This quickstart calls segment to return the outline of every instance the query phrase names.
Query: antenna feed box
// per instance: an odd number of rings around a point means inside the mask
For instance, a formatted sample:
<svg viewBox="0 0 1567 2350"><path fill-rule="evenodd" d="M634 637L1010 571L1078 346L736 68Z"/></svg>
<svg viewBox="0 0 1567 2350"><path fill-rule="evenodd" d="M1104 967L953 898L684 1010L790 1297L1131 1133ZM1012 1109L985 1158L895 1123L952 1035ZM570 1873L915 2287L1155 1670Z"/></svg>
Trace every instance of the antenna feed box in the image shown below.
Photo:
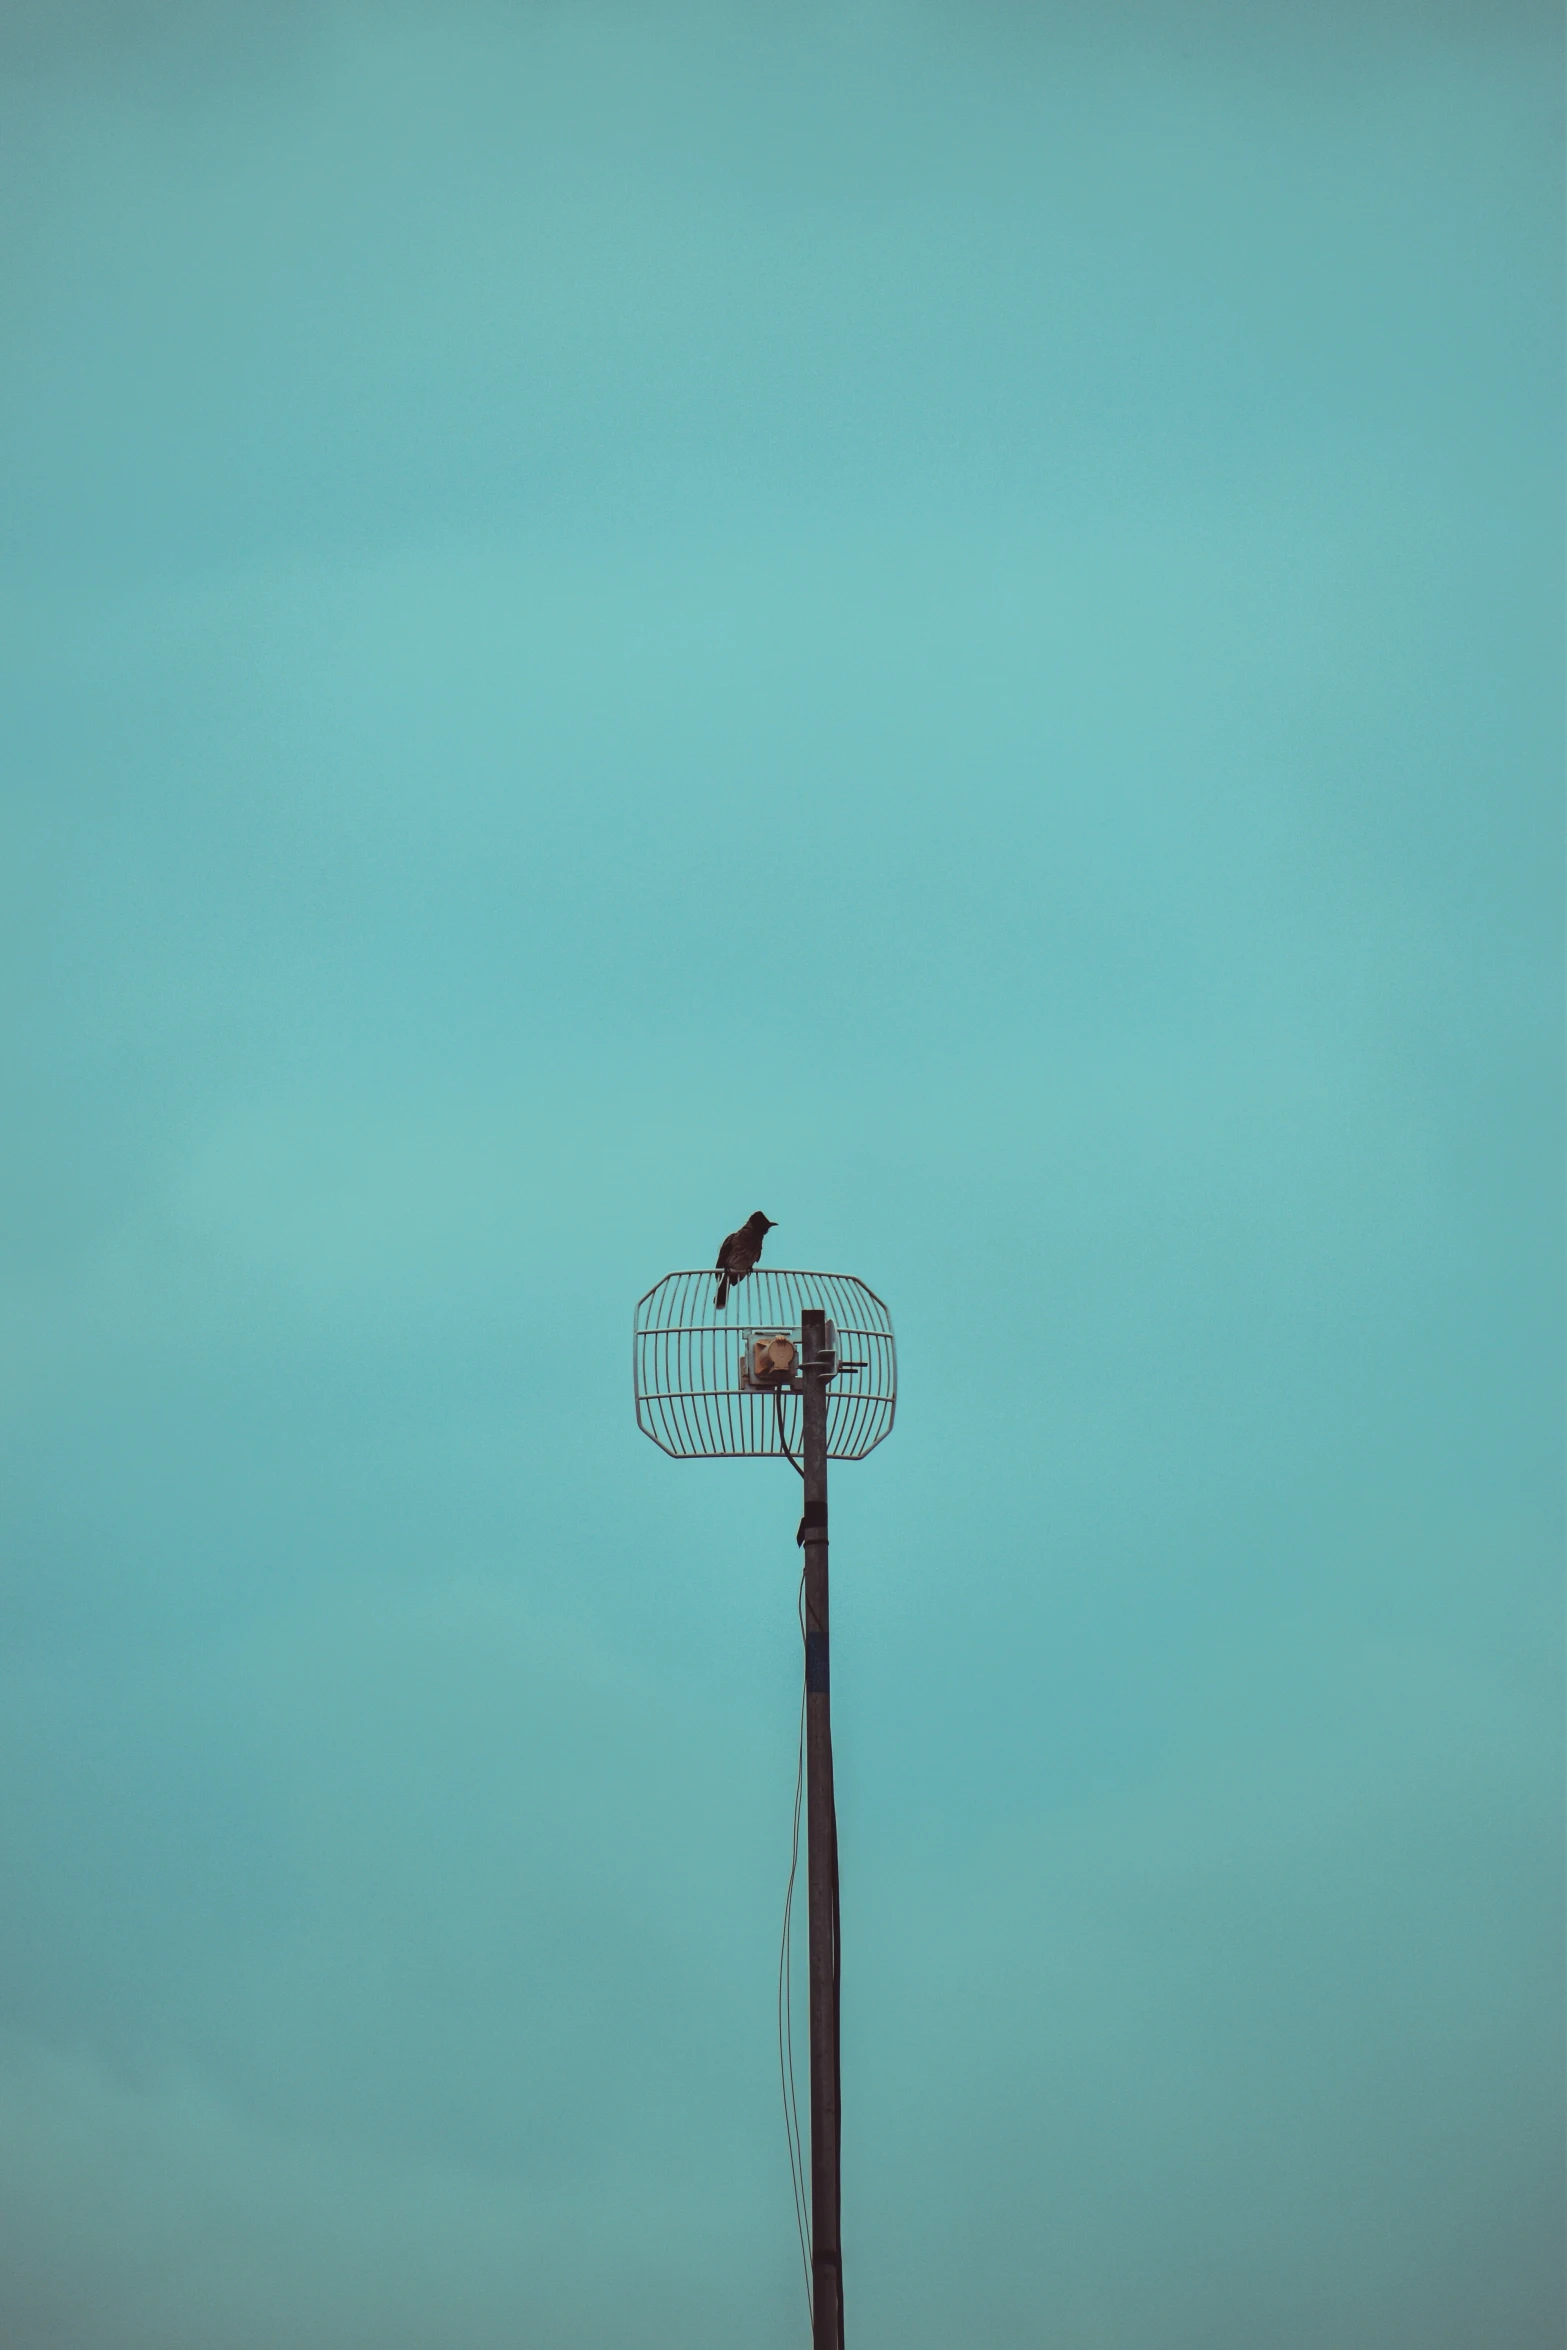
<svg viewBox="0 0 1567 2350"><path fill-rule="evenodd" d="M799 1327L770 1325L750 1327L743 1334L744 1342L740 1365L740 1389L745 1392L785 1391L800 1392L803 1388L802 1365L802 1336ZM829 1358L836 1358L838 1336L830 1320L825 1327L825 1343Z"/></svg>

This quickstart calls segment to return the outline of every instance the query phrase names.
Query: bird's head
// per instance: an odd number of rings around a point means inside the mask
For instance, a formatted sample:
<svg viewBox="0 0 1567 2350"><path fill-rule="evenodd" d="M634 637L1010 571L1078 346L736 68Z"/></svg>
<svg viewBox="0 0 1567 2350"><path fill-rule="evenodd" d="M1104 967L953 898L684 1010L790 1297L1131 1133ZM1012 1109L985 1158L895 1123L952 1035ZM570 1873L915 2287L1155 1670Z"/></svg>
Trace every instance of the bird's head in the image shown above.
<svg viewBox="0 0 1567 2350"><path fill-rule="evenodd" d="M769 1219L760 1211L755 1211L749 1221L752 1227L760 1232L764 1232L775 1227L775 1220Z"/></svg>

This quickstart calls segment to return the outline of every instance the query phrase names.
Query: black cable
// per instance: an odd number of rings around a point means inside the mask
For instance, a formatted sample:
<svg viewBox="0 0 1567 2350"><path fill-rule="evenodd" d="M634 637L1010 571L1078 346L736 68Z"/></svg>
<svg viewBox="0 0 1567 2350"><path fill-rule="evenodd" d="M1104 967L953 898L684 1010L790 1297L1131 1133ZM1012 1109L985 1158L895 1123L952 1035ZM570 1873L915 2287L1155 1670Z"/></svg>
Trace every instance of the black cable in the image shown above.
<svg viewBox="0 0 1567 2350"><path fill-rule="evenodd" d="M775 1411L779 1444L783 1455L796 1470L803 1480L804 1472L802 1463L798 1461L788 1447L784 1426L783 1403L783 1392L781 1388L774 1391L775 1401Z"/></svg>

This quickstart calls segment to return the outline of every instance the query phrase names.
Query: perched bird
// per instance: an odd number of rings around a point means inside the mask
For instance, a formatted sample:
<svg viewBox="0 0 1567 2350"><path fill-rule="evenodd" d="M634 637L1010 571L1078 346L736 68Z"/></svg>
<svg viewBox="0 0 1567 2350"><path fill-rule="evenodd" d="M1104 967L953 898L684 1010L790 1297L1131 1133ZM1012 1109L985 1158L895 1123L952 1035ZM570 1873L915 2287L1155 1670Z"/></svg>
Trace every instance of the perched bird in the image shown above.
<svg viewBox="0 0 1567 2350"><path fill-rule="evenodd" d="M731 1288L747 1278L760 1257L766 1232L773 1227L773 1222L758 1210L736 1231L727 1236L721 1245L716 1262L719 1278L715 1302L716 1309L723 1312Z"/></svg>

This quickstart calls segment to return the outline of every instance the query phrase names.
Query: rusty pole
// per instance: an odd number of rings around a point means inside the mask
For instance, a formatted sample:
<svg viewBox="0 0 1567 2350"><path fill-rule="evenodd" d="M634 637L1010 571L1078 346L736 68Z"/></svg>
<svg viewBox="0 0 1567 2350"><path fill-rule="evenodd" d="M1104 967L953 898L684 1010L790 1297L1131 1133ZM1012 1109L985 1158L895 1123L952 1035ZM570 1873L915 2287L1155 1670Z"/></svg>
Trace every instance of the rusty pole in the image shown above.
<svg viewBox="0 0 1567 2350"><path fill-rule="evenodd" d="M806 1719L806 1772L808 1847L813 2350L839 2350L843 2340L840 2220L839 1940L837 1847L831 1734L827 1490L827 1406L829 1381L835 1365L827 1350L825 1311L811 1308L802 1314L802 1429Z"/></svg>

